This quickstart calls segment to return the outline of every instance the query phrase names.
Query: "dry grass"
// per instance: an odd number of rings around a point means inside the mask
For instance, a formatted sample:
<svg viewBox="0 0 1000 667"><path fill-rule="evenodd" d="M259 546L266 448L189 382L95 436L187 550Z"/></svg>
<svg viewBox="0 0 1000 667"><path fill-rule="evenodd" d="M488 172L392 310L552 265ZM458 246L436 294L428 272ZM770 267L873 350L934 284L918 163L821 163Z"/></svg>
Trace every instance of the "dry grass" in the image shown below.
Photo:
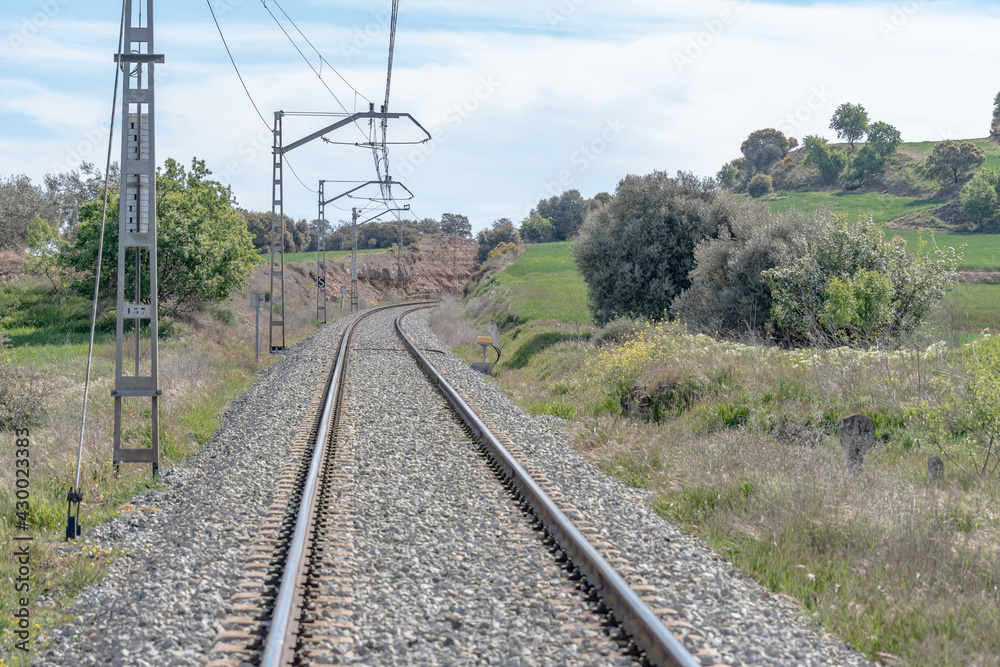
<svg viewBox="0 0 1000 667"><path fill-rule="evenodd" d="M575 445L600 468L628 483L653 490L655 510L706 538L720 553L773 590L793 596L811 617L870 655L891 654L912 665L995 665L1000 649L1000 485L996 479L968 476L949 463L944 481L927 480L927 456L941 453L929 441L926 423L913 407L947 386L961 389L966 374L961 355L937 344L893 352L841 350L786 351L764 345L723 343L666 325L621 345L594 346L554 324L534 322L505 331L499 382L526 409L570 418ZM838 437L839 420L858 411L875 419L876 443L860 472L848 468ZM623 402L636 387L646 393L673 393L674 402L646 419L623 417ZM962 460L959 436L952 451Z"/></svg>

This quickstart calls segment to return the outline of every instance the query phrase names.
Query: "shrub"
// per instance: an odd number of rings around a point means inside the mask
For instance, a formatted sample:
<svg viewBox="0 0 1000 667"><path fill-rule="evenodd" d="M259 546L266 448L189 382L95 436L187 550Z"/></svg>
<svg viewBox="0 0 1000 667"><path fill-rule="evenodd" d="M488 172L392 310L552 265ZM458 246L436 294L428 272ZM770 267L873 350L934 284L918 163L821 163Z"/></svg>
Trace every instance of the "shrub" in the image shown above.
<svg viewBox="0 0 1000 667"><path fill-rule="evenodd" d="M914 330L955 281L957 264L962 255L953 249L928 248L922 240L916 256L907 253L905 241L901 237L886 238L881 228L869 216L852 223L843 216L830 221L814 240L808 242L805 254L762 274L773 294L771 320L788 342L866 346L874 344L897 343L902 336Z"/></svg>
<svg viewBox="0 0 1000 667"><path fill-rule="evenodd" d="M830 184L834 183L844 169L847 160L843 153L829 146L827 140L816 136L808 136L805 141L805 148L806 154L803 164L817 166L825 183Z"/></svg>
<svg viewBox="0 0 1000 667"><path fill-rule="evenodd" d="M758 173L750 180L747 187L747 191L752 197L757 198L769 194L773 192L773 181L770 175Z"/></svg>
<svg viewBox="0 0 1000 667"><path fill-rule="evenodd" d="M501 242L488 254L487 261L496 259L509 252L517 252L518 247L515 243L507 242Z"/></svg>
<svg viewBox="0 0 1000 667"><path fill-rule="evenodd" d="M38 424L43 414L43 399L51 392L52 384L47 377L29 367L16 365L5 350L9 347L9 339L4 332L0 331L0 431L26 427Z"/></svg>
<svg viewBox="0 0 1000 667"><path fill-rule="evenodd" d="M485 229L479 232L477 236L478 248L477 257L477 261L481 264L486 261L491 251L501 243L510 243L516 245L520 243L520 237L517 230L511 221L506 218L502 218L495 221L490 229Z"/></svg>
<svg viewBox="0 0 1000 667"><path fill-rule="evenodd" d="M525 241L532 243L543 243L551 241L555 237L556 229L552 221L536 214L532 216L521 224L520 234Z"/></svg>
<svg viewBox="0 0 1000 667"><path fill-rule="evenodd" d="M714 236L721 225L727 225L740 203L737 197L717 190L712 179L704 180L682 173L673 179L661 171L644 176L629 176L620 182L616 193L610 202L589 215L573 247L573 253L582 276L587 284L589 304L596 322L602 324L621 316L658 319L663 317L673 299L690 285L689 274L694 267L694 247L705 237Z"/></svg>
<svg viewBox="0 0 1000 667"><path fill-rule="evenodd" d="M805 252L806 236L824 224L823 220L806 217L793 209L786 214L778 216L772 214L769 206L762 202L745 200L727 229L720 230L719 237L702 241L695 250L695 267L690 274L691 285L671 305L672 311L694 331L731 336L749 332L763 332L771 314L772 293L762 276L762 272L788 262Z"/></svg>
<svg viewBox="0 0 1000 667"><path fill-rule="evenodd" d="M985 170L976 174L964 188L960 197L962 215L979 228L991 227L1000 220L1000 173L990 170Z"/></svg>
<svg viewBox="0 0 1000 667"><path fill-rule="evenodd" d="M647 323L640 319L625 317L619 317L598 328L591 336L591 342L598 347L608 344L618 344L622 343L635 335L646 327Z"/></svg>

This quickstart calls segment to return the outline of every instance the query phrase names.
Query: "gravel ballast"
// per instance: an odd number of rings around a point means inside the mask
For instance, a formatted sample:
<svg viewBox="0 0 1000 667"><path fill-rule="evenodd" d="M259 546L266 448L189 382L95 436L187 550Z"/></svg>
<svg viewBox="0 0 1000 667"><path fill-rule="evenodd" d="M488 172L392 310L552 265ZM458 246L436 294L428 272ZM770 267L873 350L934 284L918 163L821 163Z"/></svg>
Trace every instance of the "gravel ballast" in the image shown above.
<svg viewBox="0 0 1000 667"><path fill-rule="evenodd" d="M350 404L356 419L351 435L356 467L355 501L354 643L337 645L339 664L532 665L632 664L602 632L569 581L485 465L481 454L393 336L390 315L376 315L358 344L359 354L351 371ZM196 457L162 476L162 487L132 501L159 511L126 515L89 531L84 538L106 549L122 549L127 555L113 560L106 579L79 597L70 612L76 621L49 633L36 665L202 665L224 619L251 541L328 356L340 338L341 321L294 347L228 410L222 427ZM703 544L646 508L643 494L606 477L570 448L564 421L551 417L532 417L503 397L498 387L452 356L434 353L430 356L459 390L484 410L584 516L674 611L684 643L706 665L869 665L865 657L806 622L798 608L747 579ZM409 316L405 328L421 349L445 350L429 330L425 312Z"/></svg>
<svg viewBox="0 0 1000 667"><path fill-rule="evenodd" d="M222 425L201 451L182 465L161 475L160 488L135 497L131 503L151 510L125 515L87 531L81 538L104 549L124 550L126 555L113 560L104 579L79 597L68 611L75 620L43 636L39 645L51 642L33 662L40 665L171 666L202 665L223 618L260 519L323 370L322 360L331 354L344 326L341 320L285 351L280 362L266 370L248 393L231 403Z"/></svg>

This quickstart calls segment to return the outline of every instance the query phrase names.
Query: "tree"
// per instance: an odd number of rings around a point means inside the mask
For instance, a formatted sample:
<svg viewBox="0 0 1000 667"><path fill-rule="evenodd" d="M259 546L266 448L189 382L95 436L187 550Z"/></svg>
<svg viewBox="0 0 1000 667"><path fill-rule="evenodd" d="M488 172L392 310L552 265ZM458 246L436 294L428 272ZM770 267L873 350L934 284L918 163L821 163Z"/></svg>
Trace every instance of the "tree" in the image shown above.
<svg viewBox="0 0 1000 667"><path fill-rule="evenodd" d="M520 232L522 238L526 241L532 243L544 243L553 240L555 233L555 227L549 219L539 216L537 214L522 222Z"/></svg>
<svg viewBox="0 0 1000 667"><path fill-rule="evenodd" d="M827 140L816 136L808 136L805 140L805 156L803 163L809 166L816 166L820 172L824 183L831 184L835 182L844 169L847 160L842 152L828 145Z"/></svg>
<svg viewBox="0 0 1000 667"><path fill-rule="evenodd" d="M751 197L758 198L773 192L773 181L770 175L758 173L750 180L747 186L747 191Z"/></svg>
<svg viewBox="0 0 1000 667"><path fill-rule="evenodd" d="M471 235L471 225L469 219L464 215L448 213L444 213L441 218L440 225L440 229L446 234L460 236L468 239Z"/></svg>
<svg viewBox="0 0 1000 667"><path fill-rule="evenodd" d="M762 273L772 295L771 321L788 342L827 345L853 345L894 344L915 329L955 281L957 265L962 255L953 249L927 248L923 242L915 255L908 253L903 237L887 238L882 229L869 215L852 222L843 216L830 219L815 239L808 241L804 254Z"/></svg>
<svg viewBox="0 0 1000 667"><path fill-rule="evenodd" d="M60 228L65 239L69 242L74 241L79 223L79 210L84 204L104 197L105 177L93 163L82 162L80 168L66 173L45 176L44 180L47 196L55 207L58 215L49 221L59 232ZM119 187L120 174L118 163L112 163L108 180L108 188L114 189Z"/></svg>
<svg viewBox="0 0 1000 667"><path fill-rule="evenodd" d="M626 316L656 319L664 317L673 299L690 286L689 274L694 267L694 248L704 238L715 236L720 227L726 226L741 204L738 197L718 190L713 179L700 179L690 174L680 173L673 179L662 171L643 176L628 176L620 182L612 200L589 216L572 248L579 269L587 285L589 305L596 321L603 324L618 317Z"/></svg>
<svg viewBox="0 0 1000 667"><path fill-rule="evenodd" d="M926 163L928 175L937 180L944 181L949 180L956 184L968 175L970 171L986 161L986 156L984 151L971 142L958 143L950 140L936 143Z"/></svg>
<svg viewBox="0 0 1000 667"><path fill-rule="evenodd" d="M1000 141L1000 93L998 93L994 101L993 119L991 125L991 132L990 137L995 141Z"/></svg>
<svg viewBox="0 0 1000 667"><path fill-rule="evenodd" d="M900 132L892 126L883 122L875 122L870 125L868 129L868 135L867 146L871 147L880 158L886 158L893 154L902 141Z"/></svg>
<svg viewBox="0 0 1000 667"><path fill-rule="evenodd" d="M716 175L716 179L723 188L730 190L736 190L740 179L740 172L738 168L733 162L729 162L722 167Z"/></svg>
<svg viewBox="0 0 1000 667"><path fill-rule="evenodd" d="M0 250L10 250L20 253L28 247L28 226L36 215L45 220L58 220L58 210L51 198L47 197L45 191L40 187L33 185L30 178L23 175L11 176L5 180L0 179Z"/></svg>
<svg viewBox="0 0 1000 667"><path fill-rule="evenodd" d="M762 333L771 315L771 292L761 274L803 254L807 238L819 226L815 219L799 213L794 209L778 217L772 214L769 206L762 202L745 201L732 218L728 227L720 229L718 237L704 239L695 248L695 267L689 275L691 285L671 304L671 309L683 322L696 331L711 335L736 336L750 332Z"/></svg>
<svg viewBox="0 0 1000 667"><path fill-rule="evenodd" d="M477 235L478 248L477 255L477 261L481 264L486 261L491 251L502 243L510 243L516 245L520 244L521 239L515 226L508 218L500 218L492 223L491 228L480 231Z"/></svg>
<svg viewBox="0 0 1000 667"><path fill-rule="evenodd" d="M745 165L749 168L750 175L763 171L767 171L773 165L787 155L790 147L788 138L779 130L769 128L752 132L740 147L746 161Z"/></svg>
<svg viewBox="0 0 1000 667"><path fill-rule="evenodd" d="M565 241L571 239L578 231L582 225L587 211L587 204L578 190L573 189L546 200L540 200L530 215L537 215L549 219L555 227L555 240Z"/></svg>
<svg viewBox="0 0 1000 667"><path fill-rule="evenodd" d="M837 108L832 116L829 128L836 131L838 138L848 140L852 151L854 147L854 142L864 137L868 129L868 116L862 104L853 105L845 102Z"/></svg>
<svg viewBox="0 0 1000 667"><path fill-rule="evenodd" d="M961 209L963 216L980 229L989 228L1000 221L1000 173L992 170L985 170L977 173L964 188L960 196Z"/></svg>
<svg viewBox="0 0 1000 667"><path fill-rule="evenodd" d="M885 161L872 146L866 144L854 154L849 163L846 174L847 180L855 183L855 187L860 187L869 177L882 171L885 165Z"/></svg>
<svg viewBox="0 0 1000 667"><path fill-rule="evenodd" d="M24 270L40 272L48 278L55 289L59 289L63 286L57 261L62 242L56 229L36 214L28 227L28 256L23 265Z"/></svg>
<svg viewBox="0 0 1000 667"><path fill-rule="evenodd" d="M245 288L245 280L260 261L244 219L234 206L229 188L207 178L211 173L202 161L194 159L190 171L172 159L167 159L163 170L157 170L157 239L158 299L166 314L175 314L196 309L206 302L220 301ZM96 263L103 202L95 201L85 205L80 212L81 223L74 245L60 255L61 265L80 274L75 286L86 295L93 289L93 273ZM101 273L100 296L106 299L114 298L118 282L117 267L119 192L109 198L104 244L104 266ZM127 262L126 293L134 291L135 266Z"/></svg>

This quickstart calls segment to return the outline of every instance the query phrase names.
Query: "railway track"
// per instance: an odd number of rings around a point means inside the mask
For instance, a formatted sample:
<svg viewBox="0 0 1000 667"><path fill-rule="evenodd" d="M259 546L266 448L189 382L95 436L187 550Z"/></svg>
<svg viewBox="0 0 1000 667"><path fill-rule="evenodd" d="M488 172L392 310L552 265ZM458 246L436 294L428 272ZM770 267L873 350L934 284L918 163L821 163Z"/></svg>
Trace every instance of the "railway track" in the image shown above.
<svg viewBox="0 0 1000 667"><path fill-rule="evenodd" d="M326 386L316 392L271 508L265 516L227 620L212 649L210 665L395 664L614 664L699 665L665 627L636 591L614 570L615 550L572 509L565 512L545 479L509 451L517 448L497 427L480 418L420 349L404 335L402 319L423 306L369 310L346 328ZM370 492L365 480L379 479L379 490Z"/></svg>

